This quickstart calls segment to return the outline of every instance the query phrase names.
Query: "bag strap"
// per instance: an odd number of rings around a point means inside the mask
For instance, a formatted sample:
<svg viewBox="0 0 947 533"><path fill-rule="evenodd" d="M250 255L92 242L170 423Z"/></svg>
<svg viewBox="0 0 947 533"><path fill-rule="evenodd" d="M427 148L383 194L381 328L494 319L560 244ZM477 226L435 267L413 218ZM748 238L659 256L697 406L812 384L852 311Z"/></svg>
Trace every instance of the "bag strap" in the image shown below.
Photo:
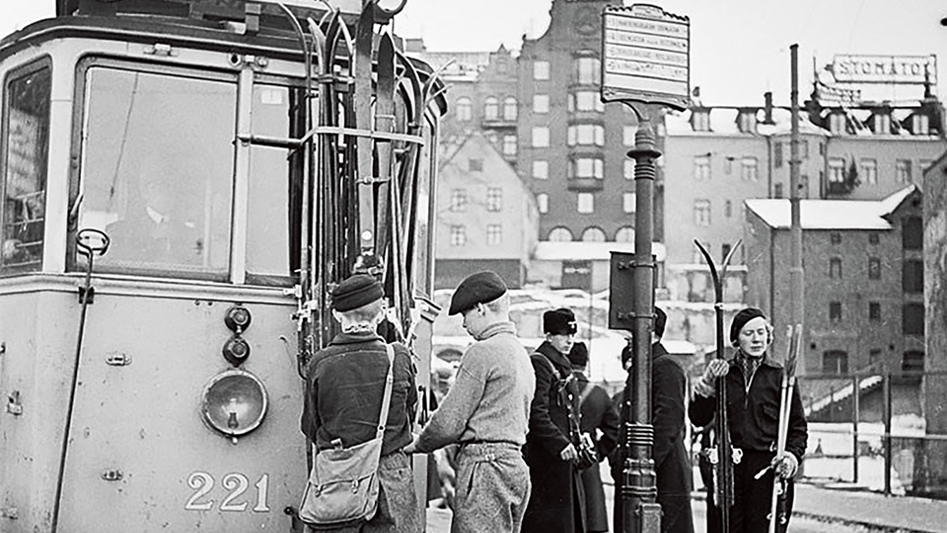
<svg viewBox="0 0 947 533"><path fill-rule="evenodd" d="M579 402L580 407L583 406L586 400L594 388L594 385L590 382L586 382L584 387L580 393Z"/></svg>
<svg viewBox="0 0 947 533"><path fill-rule="evenodd" d="M394 349L391 344L385 344L389 364L386 379L385 389L383 396L381 411L375 437L377 439L383 438L388 416L393 385Z"/></svg>

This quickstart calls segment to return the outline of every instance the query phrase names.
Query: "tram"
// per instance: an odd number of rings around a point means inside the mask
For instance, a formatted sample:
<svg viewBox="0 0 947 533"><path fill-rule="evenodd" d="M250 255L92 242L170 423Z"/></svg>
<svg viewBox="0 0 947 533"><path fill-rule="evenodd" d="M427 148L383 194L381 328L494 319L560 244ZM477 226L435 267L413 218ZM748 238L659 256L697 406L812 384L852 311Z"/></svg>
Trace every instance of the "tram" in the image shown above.
<svg viewBox="0 0 947 533"><path fill-rule="evenodd" d="M429 65L403 54L389 22L405 3L371 0L245 0L59 0L56 17L35 23L0 40L0 221L0 532L303 531L296 513L308 471L308 445L299 429L305 363L335 332L326 297L333 285L357 270L378 275L387 287L389 335L413 344L422 396L429 375L433 316L433 226L438 123L446 108L443 84ZM415 464L418 490L424 491L425 466L420 457Z"/></svg>

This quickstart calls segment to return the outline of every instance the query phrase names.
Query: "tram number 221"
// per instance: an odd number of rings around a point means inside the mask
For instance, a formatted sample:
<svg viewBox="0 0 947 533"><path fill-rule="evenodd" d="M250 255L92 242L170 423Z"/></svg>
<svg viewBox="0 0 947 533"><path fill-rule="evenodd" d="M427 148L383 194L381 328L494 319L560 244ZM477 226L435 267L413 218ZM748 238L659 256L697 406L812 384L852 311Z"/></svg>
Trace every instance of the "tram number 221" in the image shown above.
<svg viewBox="0 0 947 533"><path fill-rule="evenodd" d="M212 475L204 472L196 471L189 475L187 482L193 493L185 505L185 510L196 511L209 511L215 506L215 500L208 498L215 485L215 480ZM222 478L221 484L228 493L226 497L221 501L219 509L223 511L242 512L247 510L250 503L241 497L250 489L250 479L242 473L230 473ZM267 504L268 482L268 474L263 474L253 486L256 488L256 502L252 512L269 512L270 509Z"/></svg>

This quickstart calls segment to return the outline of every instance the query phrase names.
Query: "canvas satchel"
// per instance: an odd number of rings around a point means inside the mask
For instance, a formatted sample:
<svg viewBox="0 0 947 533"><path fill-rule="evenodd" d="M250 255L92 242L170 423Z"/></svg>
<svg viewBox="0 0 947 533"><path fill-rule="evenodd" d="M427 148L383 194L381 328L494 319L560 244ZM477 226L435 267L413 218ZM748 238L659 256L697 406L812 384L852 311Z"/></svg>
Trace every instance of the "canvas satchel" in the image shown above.
<svg viewBox="0 0 947 533"><path fill-rule="evenodd" d="M317 450L313 444L313 465L300 507L299 516L302 521L317 528L334 527L370 520L377 511L379 490L378 469L383 442L385 425L389 411L393 382L394 351L391 345L386 345L389 364L379 420L375 437L369 441L346 448Z"/></svg>

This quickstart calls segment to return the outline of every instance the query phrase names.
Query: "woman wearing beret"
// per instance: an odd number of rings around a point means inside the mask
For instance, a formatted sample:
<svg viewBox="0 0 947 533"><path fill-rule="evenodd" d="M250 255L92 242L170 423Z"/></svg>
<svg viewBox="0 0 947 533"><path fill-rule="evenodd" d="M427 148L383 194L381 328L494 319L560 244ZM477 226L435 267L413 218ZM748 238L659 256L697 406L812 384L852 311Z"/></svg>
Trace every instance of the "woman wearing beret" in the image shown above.
<svg viewBox="0 0 947 533"><path fill-rule="evenodd" d="M776 445L783 370L781 364L773 360L766 351L773 341L773 329L761 310L747 307L736 314L731 325L730 339L737 352L732 360L714 359L708 365L702 377L695 383L693 400L689 409L690 420L697 426L707 426L714 416L717 378L725 375L728 424L732 446L742 452L742 460L734 465L734 504L729 513L730 531L734 533L760 533L768 530L774 473L787 480L787 519L791 514L794 493L792 479L805 452L807 441L807 426L798 390L794 388L790 407L786 451L776 454ZM719 517L710 492L708 499L708 516ZM720 521L709 521L709 532L718 531ZM756 478L762 470L766 474Z"/></svg>

